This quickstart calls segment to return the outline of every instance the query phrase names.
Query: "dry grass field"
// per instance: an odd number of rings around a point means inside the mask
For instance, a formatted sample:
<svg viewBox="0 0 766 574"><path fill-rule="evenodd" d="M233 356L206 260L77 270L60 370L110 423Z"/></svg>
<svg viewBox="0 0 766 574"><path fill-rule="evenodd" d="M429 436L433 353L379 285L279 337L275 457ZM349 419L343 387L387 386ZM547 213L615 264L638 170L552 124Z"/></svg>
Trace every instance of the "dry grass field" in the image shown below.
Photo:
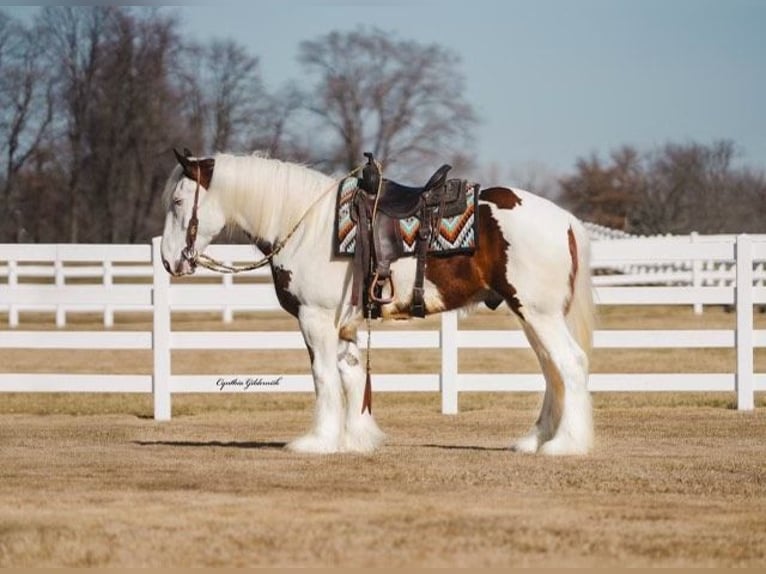
<svg viewBox="0 0 766 574"><path fill-rule="evenodd" d="M377 393L374 403L375 414L389 439L374 455L304 456L284 451L283 444L309 427L313 398L307 394L235 394L173 395L173 421L153 422L150 396L107 394L0 394L0 566L654 566L766 566L766 396L758 395L754 413L734 411L734 393L596 393L594 399L597 446L590 456L555 459L507 452L510 439L524 432L537 414L541 397L527 393L462 393L459 415L441 416L438 396L430 393ZM150 357L144 352L0 351L0 362L5 372L150 372ZM595 372L721 372L733 369L733 352L715 350L596 351L592 364ZM252 353L175 353L174 372L306 372L307 359L303 353ZM697 318L687 309L614 309L603 312L600 328L730 328L734 317L713 307ZM460 354L462 370L536 371L536 364L527 352ZM418 351L397 359L382 352L373 355L376 372L434 372L436 353ZM278 314L237 319L230 329L290 329L294 323ZM218 317L177 317L175 328L221 329ZM483 314L463 320L465 329L483 322L497 328L513 326L509 316ZM68 329L98 329L98 318L71 316ZM146 329L146 318L118 317L117 329ZM22 317L22 329L50 328L50 317ZM766 371L766 356L759 350L755 359L758 372ZM766 316L757 315L757 328L766 328ZM402 327L429 326L427 320Z"/></svg>

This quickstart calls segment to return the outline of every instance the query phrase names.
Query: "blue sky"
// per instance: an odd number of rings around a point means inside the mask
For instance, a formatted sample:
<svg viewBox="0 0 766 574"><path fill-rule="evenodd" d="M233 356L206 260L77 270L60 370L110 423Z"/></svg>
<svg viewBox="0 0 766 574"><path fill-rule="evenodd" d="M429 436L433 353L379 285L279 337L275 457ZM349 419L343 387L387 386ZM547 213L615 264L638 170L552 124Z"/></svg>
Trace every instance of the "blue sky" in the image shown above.
<svg viewBox="0 0 766 574"><path fill-rule="evenodd" d="M180 15L186 34L199 39L233 38L260 58L264 79L272 88L289 79L300 80L300 68L296 62L299 42L331 32L372 25L403 38L447 46L460 56L467 94L481 120L475 136L478 163L505 170L533 163L561 173L573 170L577 158L595 153L604 156L618 145L631 144L645 151L669 141L710 143L718 138L737 142L745 164L766 171L766 43L762 38L766 27L766 0L417 0L413 1L249 0L167 7Z"/></svg>

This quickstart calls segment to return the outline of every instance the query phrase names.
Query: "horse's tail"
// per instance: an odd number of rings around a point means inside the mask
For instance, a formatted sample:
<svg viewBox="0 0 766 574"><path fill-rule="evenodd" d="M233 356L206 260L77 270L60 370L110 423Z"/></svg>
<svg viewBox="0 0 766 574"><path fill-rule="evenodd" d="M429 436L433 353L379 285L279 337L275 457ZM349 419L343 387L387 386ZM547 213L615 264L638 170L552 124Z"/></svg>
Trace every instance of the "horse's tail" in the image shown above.
<svg viewBox="0 0 766 574"><path fill-rule="evenodd" d="M570 303L566 319L570 331L581 348L590 358L593 342L593 333L596 322L596 308L594 303L590 261L590 242L588 233L584 226L578 221L573 221L570 228L574 238L570 237L570 250L574 276Z"/></svg>

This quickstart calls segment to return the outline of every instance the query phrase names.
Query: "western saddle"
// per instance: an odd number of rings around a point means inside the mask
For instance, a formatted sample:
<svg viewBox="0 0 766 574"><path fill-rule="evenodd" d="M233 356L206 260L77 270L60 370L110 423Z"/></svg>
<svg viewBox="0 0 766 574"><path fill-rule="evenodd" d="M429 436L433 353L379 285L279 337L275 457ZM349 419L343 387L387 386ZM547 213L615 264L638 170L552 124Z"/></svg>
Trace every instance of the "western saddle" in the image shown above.
<svg viewBox="0 0 766 574"><path fill-rule="evenodd" d="M440 218L460 215L466 208L466 181L446 178L452 166L445 164L438 168L423 187L405 186L382 177L379 166L371 153L364 153L367 159L351 209L351 216L357 227L352 296L352 305L360 304L360 294L372 317L380 315L380 305L390 303L396 296L390 268L392 263L405 255L399 220L415 217L420 221L415 244L416 273L410 309L410 315L423 318L426 313L423 288L428 250L435 233L438 233Z"/></svg>

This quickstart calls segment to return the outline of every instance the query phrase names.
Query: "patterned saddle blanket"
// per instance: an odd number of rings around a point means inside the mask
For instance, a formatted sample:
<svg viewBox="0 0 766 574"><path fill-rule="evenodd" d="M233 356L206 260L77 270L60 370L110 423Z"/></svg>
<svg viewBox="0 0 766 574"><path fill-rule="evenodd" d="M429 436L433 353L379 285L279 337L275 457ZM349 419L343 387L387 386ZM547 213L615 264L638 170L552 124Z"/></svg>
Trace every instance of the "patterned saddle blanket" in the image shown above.
<svg viewBox="0 0 766 574"><path fill-rule="evenodd" d="M471 253L475 250L477 242L477 217L476 202L479 184L469 184L466 189L466 207L462 213L451 217L442 217L438 224L438 233L433 234L427 252L445 255L463 253ZM359 180L353 176L343 180L339 186L337 196L335 230L335 252L337 256L354 256L357 240L357 224L352 220L351 212L353 199L359 187ZM421 222L417 215L398 220L398 228L403 256L414 256L416 252L416 245Z"/></svg>

